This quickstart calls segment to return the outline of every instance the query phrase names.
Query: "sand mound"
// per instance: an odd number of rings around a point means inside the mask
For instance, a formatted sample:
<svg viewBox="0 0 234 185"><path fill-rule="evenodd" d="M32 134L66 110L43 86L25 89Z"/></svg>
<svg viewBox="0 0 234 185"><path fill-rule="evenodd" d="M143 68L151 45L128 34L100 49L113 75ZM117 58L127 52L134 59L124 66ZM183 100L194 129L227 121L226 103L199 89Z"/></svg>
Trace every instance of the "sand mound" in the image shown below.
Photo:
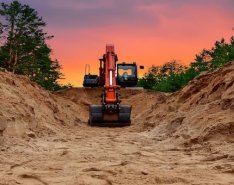
<svg viewBox="0 0 234 185"><path fill-rule="evenodd" d="M223 68L213 72L205 72L191 82L180 91L159 102L157 101L151 109L140 115L136 122L143 122L146 129L153 128L149 134L153 136L161 136L162 139L173 138L173 140L184 142L186 144L192 144L201 143L208 140L223 141L227 141L234 142L234 61Z"/></svg>
<svg viewBox="0 0 234 185"><path fill-rule="evenodd" d="M64 133L65 129L72 130L72 127L82 124L87 126L89 104L100 104L100 96L102 92L102 88L72 88L62 91L53 94L43 89L35 83L31 82L28 78L12 74L1 69L0 74L0 99L1 103L0 116L0 135L19 137L29 136L30 137L40 137L46 135ZM143 90L121 89L121 93L123 104L129 104L134 106L133 111L133 118L135 118L143 111L150 109L159 96L155 96L162 93L148 92ZM148 108L144 110L142 104Z"/></svg>
<svg viewBox="0 0 234 185"><path fill-rule="evenodd" d="M80 123L85 118L82 115L82 109L76 104L67 99L60 97L49 92L44 90L24 76L18 76L8 72L0 71L0 100L1 104L0 115L0 135L17 136L23 136L28 135L31 137L42 136L46 134L51 134L61 132L61 128L67 126L71 127Z"/></svg>
<svg viewBox="0 0 234 185"><path fill-rule="evenodd" d="M161 93L152 91L128 89L121 89L122 104L133 105L132 121L132 125L129 130L138 132L149 131L147 134L153 137L157 135L162 140L171 138L175 141L181 142L189 145L190 144L200 143L209 140L230 141L234 141L234 63L232 62L222 69L212 72L203 73L180 91L176 93L172 94ZM88 106L91 104L100 104L100 96L103 88L73 88L53 94L44 90L34 83L31 82L25 77L2 71L0 74L0 99L1 103L0 116L0 135L21 136L28 135L34 137L33 135L40 136L45 134L62 133L67 126L70 129L75 125L82 123L87 123L88 117Z"/></svg>

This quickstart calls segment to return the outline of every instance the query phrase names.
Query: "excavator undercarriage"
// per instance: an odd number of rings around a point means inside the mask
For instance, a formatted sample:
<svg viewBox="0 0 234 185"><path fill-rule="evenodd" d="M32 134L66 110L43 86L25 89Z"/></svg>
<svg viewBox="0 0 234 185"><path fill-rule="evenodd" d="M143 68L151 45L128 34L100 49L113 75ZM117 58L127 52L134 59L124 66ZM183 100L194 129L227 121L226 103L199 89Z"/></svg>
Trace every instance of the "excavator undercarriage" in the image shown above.
<svg viewBox="0 0 234 185"><path fill-rule="evenodd" d="M111 106L111 112L110 109L106 109L101 105L91 105L89 108L89 114L90 112L89 119L89 125L92 126L129 126L131 122L131 111L132 107L130 106L120 106L117 108L115 108L115 105Z"/></svg>

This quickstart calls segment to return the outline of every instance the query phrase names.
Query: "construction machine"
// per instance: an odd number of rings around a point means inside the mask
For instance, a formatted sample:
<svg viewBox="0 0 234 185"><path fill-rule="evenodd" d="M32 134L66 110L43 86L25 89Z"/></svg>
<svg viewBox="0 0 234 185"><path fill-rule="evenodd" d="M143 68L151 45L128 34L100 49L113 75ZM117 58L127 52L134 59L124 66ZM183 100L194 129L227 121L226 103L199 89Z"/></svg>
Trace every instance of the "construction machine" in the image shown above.
<svg viewBox="0 0 234 185"><path fill-rule="evenodd" d="M118 58L116 54L115 63L116 67L115 70L116 84L122 87L134 87L137 85L138 81L138 67L135 62L131 63L128 63L124 62L116 64L118 62ZM85 69L85 73L83 82L83 86L86 87L101 87L105 85L106 77L106 70L105 68L107 67L106 62L107 62L105 56L106 55L105 53L101 59L99 59L100 63L99 71L99 75L90 74L90 66L88 65L86 65ZM139 66L140 69L144 69L144 66Z"/></svg>
<svg viewBox="0 0 234 185"><path fill-rule="evenodd" d="M90 65L88 65L86 64L85 68L85 72L83 84L84 87L95 87L99 86L99 79L98 75L91 75L90 72Z"/></svg>
<svg viewBox="0 0 234 185"><path fill-rule="evenodd" d="M101 105L90 105L89 110L89 125L94 126L103 126L107 125L112 126L119 125L123 126L130 125L131 121L131 112L132 108L131 105L121 105L120 95L119 91L120 87L124 87L135 86L138 80L137 75L137 67L136 63L129 64L125 63L117 64L118 60L117 54L115 53L113 45L106 45L106 52L101 59L99 59L100 63L99 72L99 76L90 74L86 72L84 78L83 87L92 87L103 86L103 92L101 96Z"/></svg>

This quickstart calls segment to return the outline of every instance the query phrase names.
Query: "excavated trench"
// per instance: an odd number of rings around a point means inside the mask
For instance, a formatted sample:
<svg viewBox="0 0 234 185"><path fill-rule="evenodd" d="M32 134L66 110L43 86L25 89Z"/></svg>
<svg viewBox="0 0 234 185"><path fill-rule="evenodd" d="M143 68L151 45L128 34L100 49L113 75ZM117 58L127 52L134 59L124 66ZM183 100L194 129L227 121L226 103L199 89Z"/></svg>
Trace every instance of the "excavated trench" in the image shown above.
<svg viewBox="0 0 234 185"><path fill-rule="evenodd" d="M121 89L122 103L133 106L131 127L115 128L107 128L91 127L87 126L88 114L88 105L100 103L101 89L73 88L54 94L45 91L24 77L0 71L0 99L1 103L0 116L0 185L14 185L18 184L29 185L112 185L173 184L212 184L229 185L234 184L234 105L234 64L232 63L221 70L210 73L204 73L180 91L171 95L152 91L125 89Z"/></svg>
<svg viewBox="0 0 234 185"><path fill-rule="evenodd" d="M127 89L123 88L119 91L121 95L121 104L124 105L131 105L132 107L132 114L131 118L132 122L131 129L139 129L139 131L142 131L144 125L142 123L141 115L145 112L152 110L152 108L155 104L156 102L160 102L166 99L167 95L163 93L156 92L148 90L140 89ZM69 99L73 102L80 105L82 107L82 111L80 113L82 116L82 122L87 123L89 115L89 105L99 105L101 104L101 100L102 88L72 88L67 90L59 92L58 93L59 95Z"/></svg>

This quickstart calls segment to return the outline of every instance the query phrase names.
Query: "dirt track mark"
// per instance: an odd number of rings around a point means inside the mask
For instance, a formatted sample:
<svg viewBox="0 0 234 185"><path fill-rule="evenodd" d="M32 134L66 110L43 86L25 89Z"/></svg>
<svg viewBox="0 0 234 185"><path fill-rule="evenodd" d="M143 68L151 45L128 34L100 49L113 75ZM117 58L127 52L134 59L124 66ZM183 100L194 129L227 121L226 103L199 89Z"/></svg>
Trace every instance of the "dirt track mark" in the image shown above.
<svg viewBox="0 0 234 185"><path fill-rule="evenodd" d="M10 167L11 170L15 168L20 167L29 163L33 161L34 160L29 160L24 162L23 162L19 164L15 164Z"/></svg>
<svg viewBox="0 0 234 185"><path fill-rule="evenodd" d="M50 185L48 183L44 181L39 177L35 175L27 174L22 174L18 176L24 179L30 179L35 180L39 182L44 185ZM31 183L33 183L32 181Z"/></svg>

